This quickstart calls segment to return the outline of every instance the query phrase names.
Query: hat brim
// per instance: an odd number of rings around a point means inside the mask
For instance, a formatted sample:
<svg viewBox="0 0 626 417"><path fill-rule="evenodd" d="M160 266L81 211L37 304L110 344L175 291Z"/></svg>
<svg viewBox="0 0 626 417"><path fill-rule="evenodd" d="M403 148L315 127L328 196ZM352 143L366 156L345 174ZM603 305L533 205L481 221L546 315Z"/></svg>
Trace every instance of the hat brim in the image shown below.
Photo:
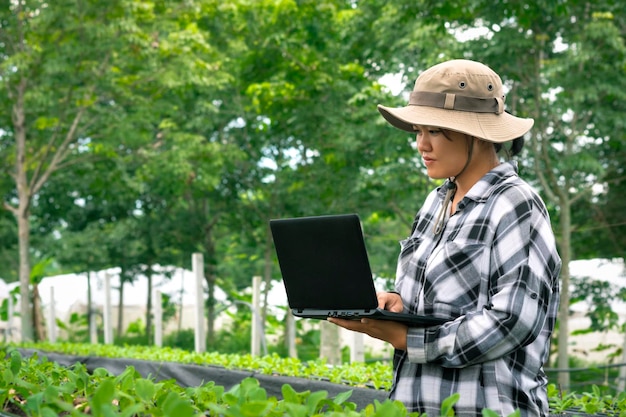
<svg viewBox="0 0 626 417"><path fill-rule="evenodd" d="M429 126L458 131L485 140L498 143L506 142L522 136L530 130L534 123L533 119L517 117L505 112L500 114L490 113L479 113L464 111L443 109L434 107L409 105L405 107L394 108L378 105L378 110L387 121L396 128L409 132L415 132L414 125Z"/></svg>

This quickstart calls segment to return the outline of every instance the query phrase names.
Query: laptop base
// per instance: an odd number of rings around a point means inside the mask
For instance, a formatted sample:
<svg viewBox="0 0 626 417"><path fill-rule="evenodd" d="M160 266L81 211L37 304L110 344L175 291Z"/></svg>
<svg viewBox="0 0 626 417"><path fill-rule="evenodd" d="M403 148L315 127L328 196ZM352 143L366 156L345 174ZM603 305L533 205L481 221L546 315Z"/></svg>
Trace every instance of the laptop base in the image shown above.
<svg viewBox="0 0 626 417"><path fill-rule="evenodd" d="M292 309L292 314L297 317L313 319L325 320L330 317L353 320L358 320L365 318L380 320L396 321L406 324L411 327L427 327L436 325L440 325L451 320L427 316L423 316L405 313L396 313L381 309L365 310L349 310L345 311L339 310L322 310L308 309L304 310L296 309Z"/></svg>

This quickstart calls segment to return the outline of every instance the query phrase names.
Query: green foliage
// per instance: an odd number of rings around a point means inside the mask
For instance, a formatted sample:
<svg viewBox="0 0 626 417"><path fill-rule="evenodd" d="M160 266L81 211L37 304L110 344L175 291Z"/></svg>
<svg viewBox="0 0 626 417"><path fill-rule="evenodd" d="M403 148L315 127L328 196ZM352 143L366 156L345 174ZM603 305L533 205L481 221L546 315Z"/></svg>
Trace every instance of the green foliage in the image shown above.
<svg viewBox="0 0 626 417"><path fill-rule="evenodd" d="M9 293L7 298L3 299L0 305L0 320L4 321L8 321L11 311L9 311L9 299L11 299L13 309L17 303L19 292L19 287L14 287Z"/></svg>
<svg viewBox="0 0 626 417"><path fill-rule="evenodd" d="M207 344L207 349L223 352L230 352L236 354L244 354L250 351L251 331L251 320L243 321L236 320L230 323L218 331L212 344Z"/></svg>
<svg viewBox="0 0 626 417"><path fill-rule="evenodd" d="M298 353L298 357L304 361L313 360L319 357L319 348L321 341L321 335L319 329L310 329L300 335L296 342Z"/></svg>
<svg viewBox="0 0 626 417"><path fill-rule="evenodd" d="M44 277L49 274L50 267L53 261L49 258L46 258L34 264L31 269L31 273L30 280L32 284L39 284Z"/></svg>
<svg viewBox="0 0 626 417"><path fill-rule="evenodd" d="M161 299L162 319L164 325L176 317L178 305L170 294L161 293Z"/></svg>
<svg viewBox="0 0 626 417"><path fill-rule="evenodd" d="M138 335L145 334L145 324L142 319L138 319L128 324L127 328L126 333L130 335Z"/></svg>
<svg viewBox="0 0 626 417"><path fill-rule="evenodd" d="M347 385L345 391L331 399L325 391L312 391L297 392L289 385L282 385L282 400L269 396L256 378L246 378L227 391L216 381L210 381L200 386L183 388L173 380L156 381L141 377L131 365L117 377L101 367L88 374L84 365L78 363L71 367L63 367L46 359L44 354L35 354L25 359L14 347L6 347L2 350L7 359L0 363L0 411L9 411L26 416L52 416L67 413L75 417L98 416L193 416L204 415L209 410L217 415L237 417L255 415L301 417L317 416L338 417L421 417L416 413L408 413L401 403L388 400L381 402L375 401L360 410L350 401L351 391ZM548 385L551 414L593 414L626 415L626 392L613 397L602 393L596 386L591 391L580 394L560 392L554 385ZM440 417L455 417L454 405L460 398L459 394L454 394L445 400L441 407ZM56 345L63 350L81 350L80 345ZM486 409L481 412L484 417L494 417L499 415L492 410ZM160 360L154 349L151 353L153 360ZM521 414L517 411L506 417L517 417ZM276 371L278 363L267 363ZM132 349L127 349L126 353L134 353ZM97 347L85 345L85 349Z"/></svg>
<svg viewBox="0 0 626 417"><path fill-rule="evenodd" d="M362 386L371 386L377 389L389 389L392 376L390 365L381 362L350 364L329 367L326 362L317 355L315 359L305 361L294 358L284 358L274 354L262 357L253 356L249 354L225 354L214 351L200 353L169 347L158 348L154 346L119 345L98 345L75 343L23 343L18 346L48 351L77 355L91 355L105 357L132 357L137 359L154 360L204 365L209 364L232 369L253 370L267 374L274 374L279 373L286 376L303 376L315 379L323 379L338 383L354 384Z"/></svg>
<svg viewBox="0 0 626 417"><path fill-rule="evenodd" d="M398 74L406 94L420 70L445 59L463 57L484 61L500 72L507 87L507 107L518 115L536 118L521 165L523 177L534 183L548 202L563 253L607 257L622 256L625 245L624 166L626 96L624 18L620 1L549 1L496 3L484 0L412 1L214 1L134 1L80 2L68 0L46 7L31 1L8 2L0 10L0 170L0 190L6 208L29 207L22 217L4 211L0 219L0 257L3 279L16 280L19 266L17 218L28 218L32 233L27 253L33 260L53 258L55 267L81 272L119 265L126 278L155 264L188 265L192 252L203 252L208 285L219 284L236 294L249 285L249 277L262 273L267 280L280 278L267 227L268 218L349 211L361 213L375 275L392 281L398 239L403 238L426 192L436 185L427 178L410 143L415 139L386 125L374 109L377 103L404 105L405 95L394 96L380 81L381 75ZM306 359L317 357L314 332L302 335L299 353ZM241 352L247 338L221 334L212 340ZM616 317L608 309L598 309L593 326L613 325ZM24 169L28 186L17 186L18 166ZM480 28L485 32L468 40L457 35L471 33ZM42 277L44 272L35 265L33 276ZM148 317L145 331L147 340L152 329ZM188 336L175 342L189 346ZM601 183L603 194L591 189Z"/></svg>
<svg viewBox="0 0 626 417"><path fill-rule="evenodd" d="M283 399L279 400L274 397L268 397L266 392L255 378L247 378L227 391L213 381L197 387L182 388L172 380L158 382L141 377L131 365L119 376L109 374L105 369L96 369L92 374L88 374L84 365L77 364L70 368L62 367L36 355L23 359L17 350L4 350L11 360L0 363L0 372L3 376L0 386L0 404L2 411L18 411L25 416L52 416L67 413L77 417L89 416L197 416L209 411L217 415L237 417L258 415L303 417L316 415L333 417L384 416L407 415L403 405L388 401L376 403L365 411L357 412L355 404L348 401L351 394L349 390L330 399L326 391L310 392L297 392L287 384L282 387Z"/></svg>
<svg viewBox="0 0 626 417"><path fill-rule="evenodd" d="M602 393L599 387L595 386L591 387L592 391L579 394L572 392L568 393L564 393L558 390L553 384L548 387L548 393L550 405L550 409L556 414L574 410L584 414L599 415L609 415L622 416L626 414L626 393L623 392L613 397Z"/></svg>
<svg viewBox="0 0 626 417"><path fill-rule="evenodd" d="M56 320L56 324L59 329L65 333L66 341L72 343L84 343L89 340L88 315L75 312L71 312L68 322L64 322L57 318Z"/></svg>
<svg viewBox="0 0 626 417"><path fill-rule="evenodd" d="M182 329L168 334L164 336L163 344L174 349L178 349L188 351L193 351L195 347L195 331L192 329Z"/></svg>
<svg viewBox="0 0 626 417"><path fill-rule="evenodd" d="M601 391L603 395L610 396L619 394L616 389L619 379L619 368L610 364L601 364L590 362L575 356L569 356L569 368L573 370L570 374L570 391L576 393L583 393L597 389ZM549 381L557 382L557 372L548 368L546 371Z"/></svg>
<svg viewBox="0 0 626 417"><path fill-rule="evenodd" d="M622 301L626 301L626 291L618 286L607 281L593 279L590 277L572 278L575 288L572 292L571 304L579 302L586 302L590 305L585 315L590 318L591 324L588 330L581 332L604 331L619 328L619 316L612 307L611 303Z"/></svg>
<svg viewBox="0 0 626 417"><path fill-rule="evenodd" d="M137 334L130 334L126 333L121 335L114 338L114 344L120 346L127 346L131 345L136 346L144 346L149 345L152 341L147 334L143 333Z"/></svg>
<svg viewBox="0 0 626 417"><path fill-rule="evenodd" d="M20 345L27 348L80 356L90 355L110 358L122 357L190 364L219 366L229 369L249 370L270 375L276 374L320 380L327 380L334 383L379 389L389 390L392 379L391 365L387 362L381 361L362 363L345 363L341 365L331 366L317 356L309 360L286 357L282 357L275 353L266 356L258 357L247 354L226 354L213 351L198 353L193 351L193 337L190 333L191 349L186 350L172 347L138 346L125 345L123 346L97 345L74 343L59 343L53 344L40 342ZM618 368L607 368L584 362L580 359L570 358L570 367L579 370L572 373L571 384L577 393L591 391L595 385L605 396L616 395L615 390L610 388L612 381L617 381L619 372ZM555 381L556 374L547 369L549 381Z"/></svg>

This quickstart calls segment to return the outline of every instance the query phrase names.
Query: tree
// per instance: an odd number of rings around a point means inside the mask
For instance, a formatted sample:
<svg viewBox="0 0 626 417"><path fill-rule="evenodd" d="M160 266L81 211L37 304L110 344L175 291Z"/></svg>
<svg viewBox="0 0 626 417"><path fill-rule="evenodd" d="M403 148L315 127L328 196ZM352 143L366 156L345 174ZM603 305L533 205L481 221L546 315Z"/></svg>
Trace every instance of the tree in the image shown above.
<svg viewBox="0 0 626 417"><path fill-rule="evenodd" d="M615 111L615 103L626 101L624 74L626 54L623 36L613 20L611 13L601 9L596 12L586 8L578 13L583 29L570 34L564 39L569 45L557 62L547 63L545 72L551 80L550 84L556 93L556 101L550 104L555 111L548 117L544 116L541 131L534 146L535 164L543 190L559 211L560 241L560 250L563 261L559 338L559 368L568 368L568 334L567 317L569 313L569 260L576 259L572 251L572 206L580 199L592 199L595 185L605 181L607 163L603 152L604 144L615 133L609 126L615 123L613 118L622 118ZM558 379L564 387L569 386L569 374L561 373Z"/></svg>
<svg viewBox="0 0 626 417"><path fill-rule="evenodd" d="M12 212L17 221L19 231L22 334L24 341L33 338L29 305L29 284L30 214L38 192L56 171L89 158L109 152L126 155L144 144L157 140L158 127L166 111L171 109L165 100L159 100L167 92L180 86L209 85L223 79L218 67L208 65L206 58L212 56L212 48L199 33L195 21L198 12L194 5L168 1L155 3L123 0L97 4L66 0L50 5L32 0L19 0L0 10L2 57L0 66L2 85L4 115L12 115L10 119L4 118L0 124L3 134L0 138L4 151L3 165L15 181L14 191L4 194L4 207Z"/></svg>
<svg viewBox="0 0 626 417"><path fill-rule="evenodd" d="M112 53L121 46L117 24L113 24L122 3L110 4L111 8L79 6L73 2L60 2L51 7L36 1L20 0L2 8L0 19L2 25L1 44L3 48L0 64L3 115L10 115L10 119L3 118L1 125L5 168L13 179L15 191L5 196L3 206L15 216L18 228L22 337L26 341L33 338L29 285L30 269L29 253L30 247L30 216L34 197L54 173L70 161L70 156L76 152L78 139L83 138L83 146L89 142L90 133L95 133L88 128L99 118L98 112L110 105L110 101L103 102L103 88L110 80L110 64L116 60Z"/></svg>

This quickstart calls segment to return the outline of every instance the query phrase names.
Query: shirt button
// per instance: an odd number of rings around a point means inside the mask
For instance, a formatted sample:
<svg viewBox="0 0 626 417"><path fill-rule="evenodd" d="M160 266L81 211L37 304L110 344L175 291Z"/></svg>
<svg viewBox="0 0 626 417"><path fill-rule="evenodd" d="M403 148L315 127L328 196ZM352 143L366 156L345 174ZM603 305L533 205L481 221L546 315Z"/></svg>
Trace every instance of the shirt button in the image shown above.
<svg viewBox="0 0 626 417"><path fill-rule="evenodd" d="M536 293L532 293L530 297L532 298L530 299L537 299L538 295Z"/></svg>

